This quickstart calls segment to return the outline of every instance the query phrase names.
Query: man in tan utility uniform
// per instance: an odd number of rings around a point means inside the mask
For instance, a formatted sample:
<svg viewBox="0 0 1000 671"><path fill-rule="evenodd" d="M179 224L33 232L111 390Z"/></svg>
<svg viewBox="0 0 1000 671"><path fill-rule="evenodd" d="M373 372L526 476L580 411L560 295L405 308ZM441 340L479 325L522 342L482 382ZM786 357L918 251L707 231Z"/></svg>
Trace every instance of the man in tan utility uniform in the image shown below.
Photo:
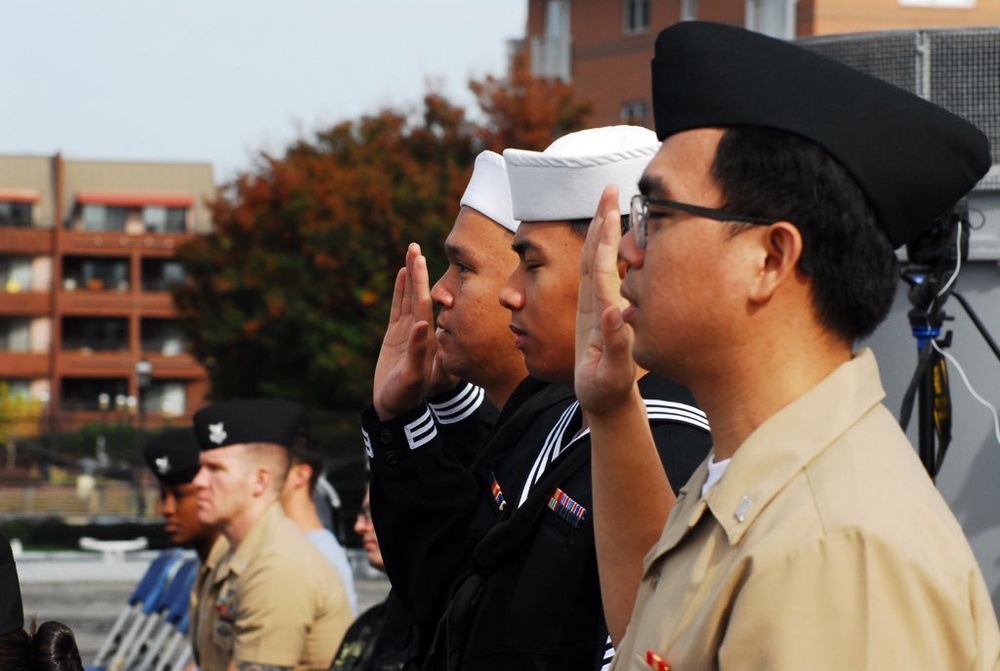
<svg viewBox="0 0 1000 671"><path fill-rule="evenodd" d="M304 412L300 404L275 398L221 402L198 411L193 422L202 449L200 470L194 481L198 488L199 517L219 527L232 547L208 578L209 584L199 604L195 635L202 670L285 669L327 669L352 616L343 585L332 566L283 513L278 499L289 464L288 448L303 426Z"/></svg>
<svg viewBox="0 0 1000 671"><path fill-rule="evenodd" d="M617 651L614 668L689 671L993 670L1000 668L1000 631L981 572L959 525L886 406L873 354L856 343L870 335L890 310L899 274L893 249L913 241L947 216L992 165L987 139L974 125L900 89L781 40L722 24L683 22L660 32L652 70L656 132L663 144L644 172L623 238L616 189L606 189L590 232L582 266L577 333L576 391L592 432L595 531L602 583L627 596L604 610ZM713 452L675 499L658 465L631 372L636 364L688 385L712 426ZM954 250L958 226L948 233Z"/></svg>

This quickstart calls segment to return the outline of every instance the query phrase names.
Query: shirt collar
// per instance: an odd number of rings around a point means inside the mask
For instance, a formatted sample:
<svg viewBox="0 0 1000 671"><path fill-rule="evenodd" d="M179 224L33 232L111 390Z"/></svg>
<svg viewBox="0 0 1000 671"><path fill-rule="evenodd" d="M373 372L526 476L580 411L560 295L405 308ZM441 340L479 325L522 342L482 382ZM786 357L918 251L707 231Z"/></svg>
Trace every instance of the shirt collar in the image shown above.
<svg viewBox="0 0 1000 671"><path fill-rule="evenodd" d="M866 348L850 360L841 365L817 385L769 418L748 437L735 453L724 477L708 494L706 502L713 515L724 529L731 544L737 544L760 513L791 479L861 417L881 402L885 395L880 381L877 364L871 350Z"/></svg>
<svg viewBox="0 0 1000 671"><path fill-rule="evenodd" d="M240 543L229 559L229 567L232 572L239 574L244 570L250 560L258 554L260 547L270 536L272 529L285 517L279 501L275 501L268 506L260 517Z"/></svg>
<svg viewBox="0 0 1000 671"><path fill-rule="evenodd" d="M699 495L708 475L708 458L703 462L681 490L663 535L646 557L645 564L647 570L655 559L675 546L700 520L705 511L709 509L724 531L730 544L737 544L760 513L794 476L862 416L880 403L885 396L874 355L867 347L849 361L840 366L813 388L768 419L749 436L734 454L723 478L703 498Z"/></svg>

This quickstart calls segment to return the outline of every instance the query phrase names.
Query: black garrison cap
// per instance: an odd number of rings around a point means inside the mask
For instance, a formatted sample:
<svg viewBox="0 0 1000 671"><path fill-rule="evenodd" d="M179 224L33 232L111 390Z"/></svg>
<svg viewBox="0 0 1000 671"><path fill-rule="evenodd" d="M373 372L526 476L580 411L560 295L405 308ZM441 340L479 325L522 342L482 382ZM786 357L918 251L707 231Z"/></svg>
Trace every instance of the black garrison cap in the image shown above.
<svg viewBox="0 0 1000 671"><path fill-rule="evenodd" d="M9 540L4 534L0 533L0 636L23 629L24 624L23 607L20 586L12 549Z"/></svg>
<svg viewBox="0 0 1000 671"><path fill-rule="evenodd" d="M143 449L143 456L149 468L163 485L169 486L189 483L193 480L200 467L199 463L200 447L192 427L178 429L168 429L145 445Z"/></svg>
<svg viewBox="0 0 1000 671"><path fill-rule="evenodd" d="M202 451L237 444L254 443L271 443L290 448L305 419L305 408L298 403L283 399L247 399L220 402L201 409L194 416L194 427Z"/></svg>
<svg viewBox="0 0 1000 671"><path fill-rule="evenodd" d="M693 128L745 126L763 127L797 134L821 146L847 169L871 200L882 227L895 248L913 239L966 195L991 166L988 138L972 124L906 91L796 45L733 26L703 22L681 22L662 31L657 38L652 70L655 126L659 139Z"/></svg>

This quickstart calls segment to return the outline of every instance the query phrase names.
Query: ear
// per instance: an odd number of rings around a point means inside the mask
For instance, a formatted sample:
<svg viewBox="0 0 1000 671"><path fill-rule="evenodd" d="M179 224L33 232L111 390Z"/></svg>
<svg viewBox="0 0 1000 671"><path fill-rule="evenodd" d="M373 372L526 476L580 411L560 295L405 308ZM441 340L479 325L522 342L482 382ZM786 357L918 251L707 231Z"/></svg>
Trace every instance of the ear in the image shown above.
<svg viewBox="0 0 1000 671"><path fill-rule="evenodd" d="M253 496L257 497L262 495L268 491L270 486L272 475L271 471L264 467L258 467L254 469L251 486Z"/></svg>
<svg viewBox="0 0 1000 671"><path fill-rule="evenodd" d="M780 221L760 229L757 238L760 244L759 269L751 290L751 300L760 303L764 303L770 300L778 289L790 281L796 281L798 263L803 251L803 241L801 233L796 226L788 222Z"/></svg>
<svg viewBox="0 0 1000 671"><path fill-rule="evenodd" d="M311 474L309 464L299 463L299 464L290 465L286 479L291 481L292 487L297 489L307 485Z"/></svg>

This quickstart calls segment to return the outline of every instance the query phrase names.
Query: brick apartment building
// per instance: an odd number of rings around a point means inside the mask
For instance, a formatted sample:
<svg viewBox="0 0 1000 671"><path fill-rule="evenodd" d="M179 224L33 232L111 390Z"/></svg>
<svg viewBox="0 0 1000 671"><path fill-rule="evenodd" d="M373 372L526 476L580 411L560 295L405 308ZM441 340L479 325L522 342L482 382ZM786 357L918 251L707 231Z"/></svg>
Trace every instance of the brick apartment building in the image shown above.
<svg viewBox="0 0 1000 671"><path fill-rule="evenodd" d="M1000 25L1000 2L989 0L528 0L526 40L534 74L561 78L574 84L578 96L595 103L594 126L622 123L652 126L652 113L649 96L649 64L657 31L681 20L709 20L739 25L782 38L889 30Z"/></svg>
<svg viewBox="0 0 1000 671"><path fill-rule="evenodd" d="M188 354L169 289L183 278L183 269L175 257L176 248L191 236L211 230L208 202L215 192L211 165L69 160L54 156L0 156L0 381L12 396L36 400L48 428L70 429L89 422L144 422L146 428L185 421L201 404L207 389L207 372Z"/></svg>

